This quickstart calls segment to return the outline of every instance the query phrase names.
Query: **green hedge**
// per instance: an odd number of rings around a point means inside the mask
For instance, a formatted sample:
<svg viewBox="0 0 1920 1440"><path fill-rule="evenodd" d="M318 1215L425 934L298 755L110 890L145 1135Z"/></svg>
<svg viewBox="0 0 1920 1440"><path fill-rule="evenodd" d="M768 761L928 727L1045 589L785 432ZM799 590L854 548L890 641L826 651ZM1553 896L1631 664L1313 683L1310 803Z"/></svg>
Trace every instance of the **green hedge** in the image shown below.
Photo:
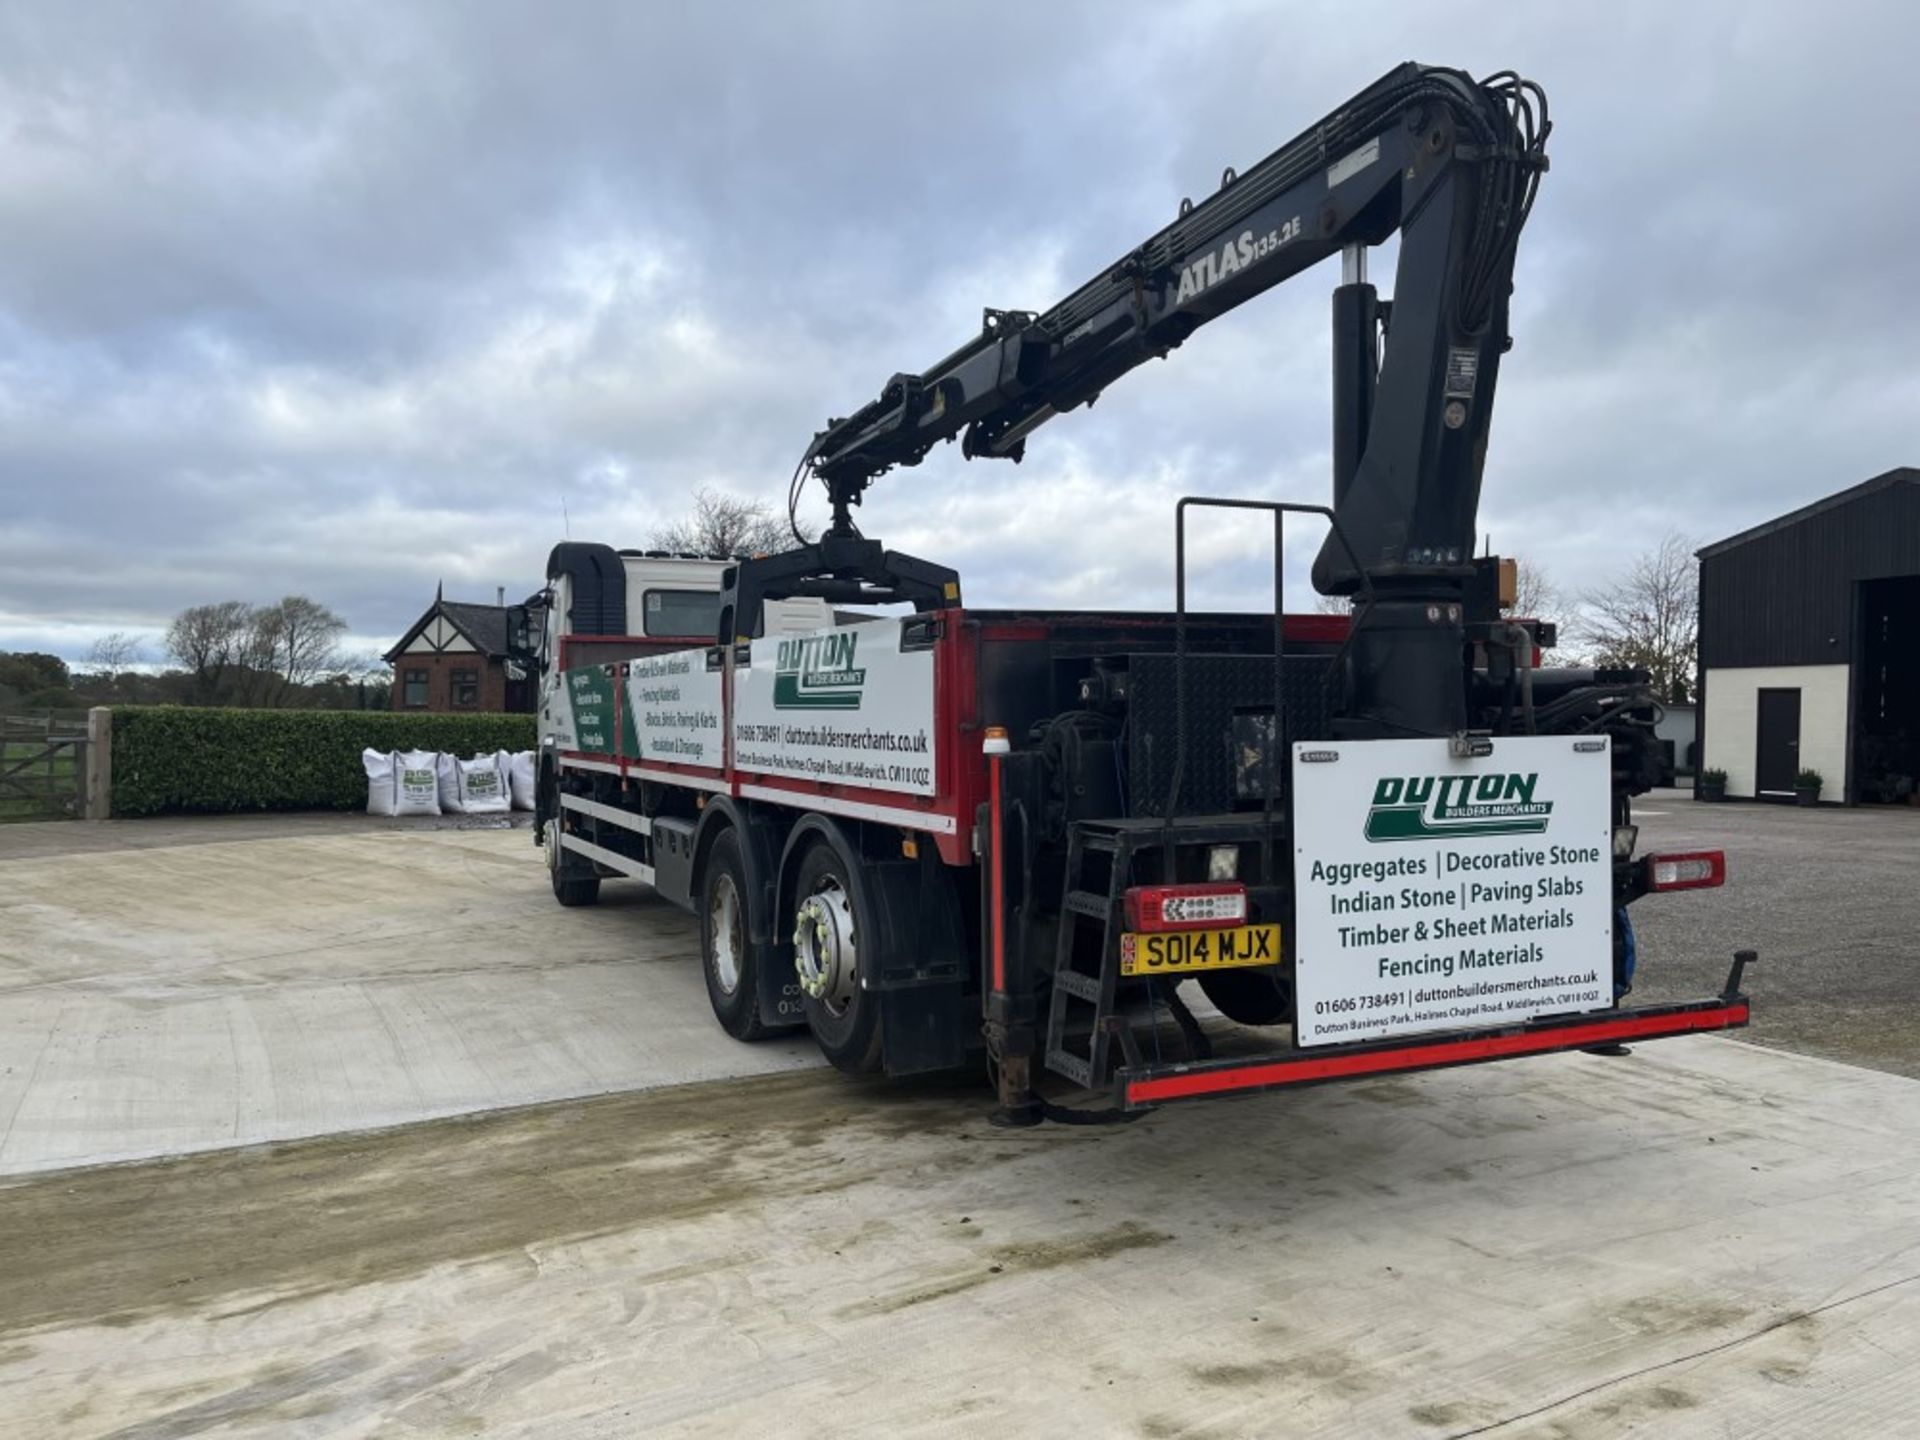
<svg viewBox="0 0 1920 1440"><path fill-rule="evenodd" d="M112 811L115 816L266 810L363 809L368 795L361 750L426 749L469 757L477 752L532 749L537 739L532 714L451 715L368 711L256 710L162 706L114 707L112 723Z"/></svg>

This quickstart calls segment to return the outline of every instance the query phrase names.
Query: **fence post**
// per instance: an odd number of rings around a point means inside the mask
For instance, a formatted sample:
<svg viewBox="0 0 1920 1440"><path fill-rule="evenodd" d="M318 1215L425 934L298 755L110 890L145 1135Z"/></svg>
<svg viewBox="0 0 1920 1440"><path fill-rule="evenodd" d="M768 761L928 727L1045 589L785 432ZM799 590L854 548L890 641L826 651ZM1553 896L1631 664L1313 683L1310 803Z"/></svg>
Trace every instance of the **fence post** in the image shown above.
<svg viewBox="0 0 1920 1440"><path fill-rule="evenodd" d="M111 816L112 766L112 710L108 707L95 707L88 710L87 729L87 742L84 755L84 818L91 821L106 820Z"/></svg>

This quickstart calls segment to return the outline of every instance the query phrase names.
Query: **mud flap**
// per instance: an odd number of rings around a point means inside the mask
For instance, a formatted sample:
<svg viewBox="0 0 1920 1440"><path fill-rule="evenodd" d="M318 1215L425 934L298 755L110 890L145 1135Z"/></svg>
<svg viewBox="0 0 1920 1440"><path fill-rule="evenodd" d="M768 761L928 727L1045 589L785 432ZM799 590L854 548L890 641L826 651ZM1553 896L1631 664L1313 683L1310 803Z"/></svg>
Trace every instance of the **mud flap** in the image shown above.
<svg viewBox="0 0 1920 1440"><path fill-rule="evenodd" d="M778 863L769 826L755 822L752 814L725 797L718 797L704 809L692 842L695 855L703 856L709 835L720 825L731 826L739 837L745 882L750 892L749 935L756 942L766 945L769 962L757 966L756 1008L761 1022L768 1027L789 1028L805 1024L805 1015L793 955L789 926L778 924ZM696 863L689 868L689 889L699 881L699 867Z"/></svg>
<svg viewBox="0 0 1920 1440"><path fill-rule="evenodd" d="M978 1032L977 1002L969 1003L958 984L934 984L887 991L880 994L884 1070L890 1076L904 1076L959 1068L967 1062L969 1050L967 1039L970 1032Z"/></svg>

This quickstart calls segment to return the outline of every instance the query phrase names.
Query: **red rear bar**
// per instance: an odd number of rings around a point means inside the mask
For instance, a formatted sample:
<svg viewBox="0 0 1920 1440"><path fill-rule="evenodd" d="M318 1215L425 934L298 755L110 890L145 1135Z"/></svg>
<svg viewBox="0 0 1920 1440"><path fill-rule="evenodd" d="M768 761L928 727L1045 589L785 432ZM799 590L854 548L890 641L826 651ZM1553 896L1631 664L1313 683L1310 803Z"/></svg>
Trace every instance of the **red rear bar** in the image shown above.
<svg viewBox="0 0 1920 1440"><path fill-rule="evenodd" d="M1573 1016L1537 1022L1523 1028L1449 1034L1409 1042L1398 1040L1343 1047L1333 1052L1299 1052L1271 1059L1222 1061L1120 1070L1117 1079L1122 1107L1134 1109L1185 1099L1459 1065L1601 1045L1744 1027L1749 1023L1749 1004L1744 996L1721 996L1712 1000L1677 1006L1651 1007L1601 1019Z"/></svg>

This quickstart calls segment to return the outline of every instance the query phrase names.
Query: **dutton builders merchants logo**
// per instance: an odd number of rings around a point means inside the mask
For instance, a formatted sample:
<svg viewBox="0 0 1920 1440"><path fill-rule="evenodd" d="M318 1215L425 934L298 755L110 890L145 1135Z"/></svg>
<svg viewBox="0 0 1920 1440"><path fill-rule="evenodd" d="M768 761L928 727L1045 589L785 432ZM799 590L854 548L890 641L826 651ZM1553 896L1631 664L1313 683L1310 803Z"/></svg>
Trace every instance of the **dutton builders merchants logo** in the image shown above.
<svg viewBox="0 0 1920 1440"><path fill-rule="evenodd" d="M1553 803L1533 799L1539 775L1513 773L1476 775L1385 777L1378 781L1364 831L1367 841L1382 842L1476 836L1535 834L1545 832Z"/></svg>
<svg viewBox="0 0 1920 1440"><path fill-rule="evenodd" d="M852 710L859 709L867 672L854 666L857 635L851 631L779 641L773 699L775 709L828 710Z"/></svg>

